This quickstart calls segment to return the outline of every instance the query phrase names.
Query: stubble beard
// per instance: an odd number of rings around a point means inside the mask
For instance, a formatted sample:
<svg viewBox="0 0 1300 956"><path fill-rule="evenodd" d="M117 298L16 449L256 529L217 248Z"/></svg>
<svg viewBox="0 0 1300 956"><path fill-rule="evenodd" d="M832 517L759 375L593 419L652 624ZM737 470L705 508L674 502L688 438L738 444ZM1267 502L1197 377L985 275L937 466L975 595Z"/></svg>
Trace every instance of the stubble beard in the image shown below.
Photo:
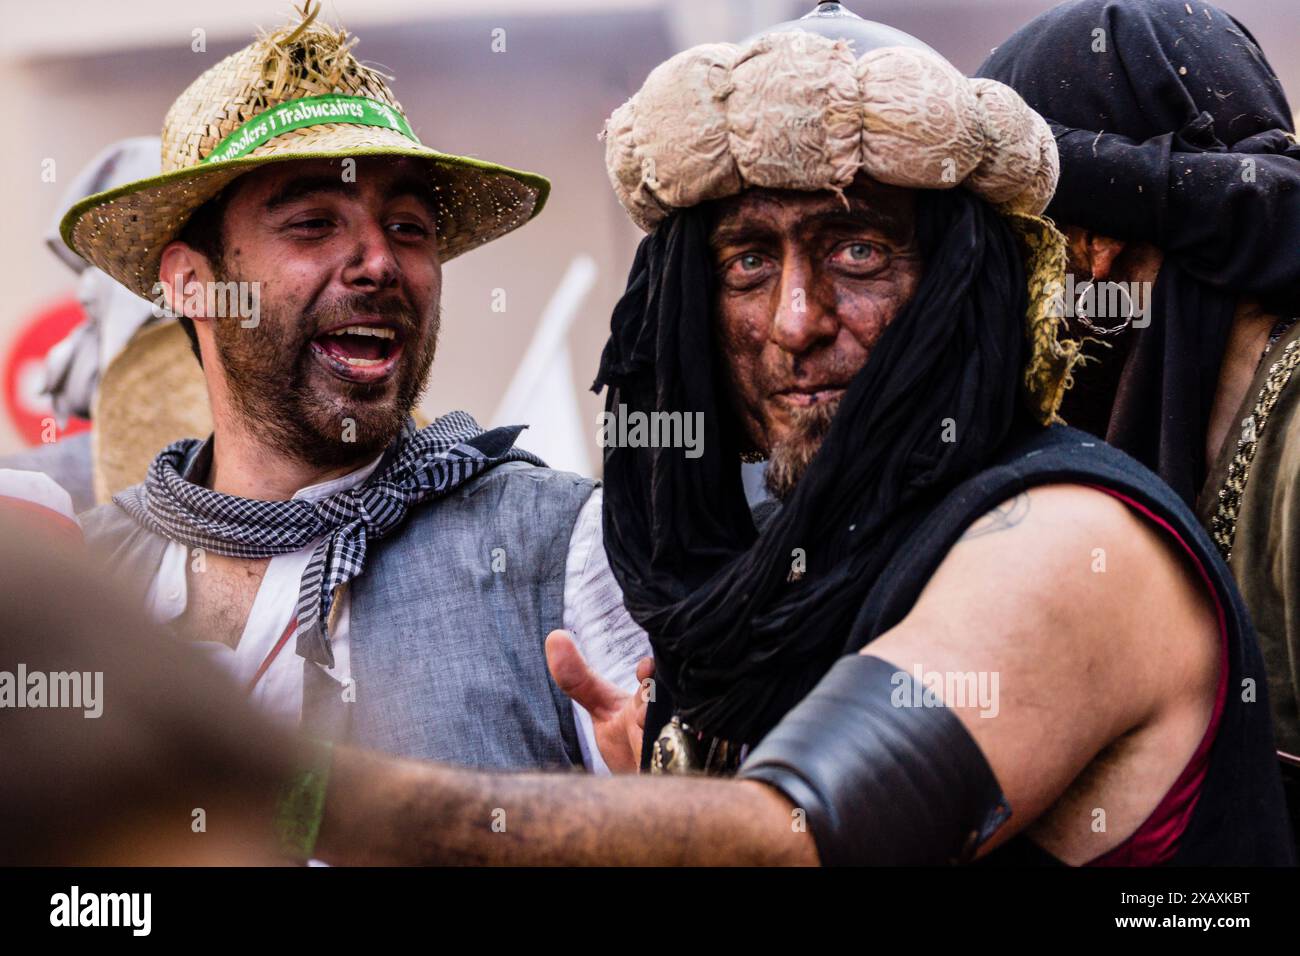
<svg viewBox="0 0 1300 956"><path fill-rule="evenodd" d="M421 324L406 305L394 300L376 301L370 296L356 296L294 315L282 314L263 299L257 327L245 329L237 318L212 319L214 339L235 411L247 431L269 449L300 462L334 468L375 458L392 442L425 391L440 328L440 309L436 309L423 341ZM324 392L319 382L321 374L310 344L318 330L332 326L358 311L376 313L398 325L405 347L398 364L395 395L389 401L373 400L384 388L351 384L350 393ZM214 270L214 282L239 281L220 266Z"/></svg>
<svg viewBox="0 0 1300 956"><path fill-rule="evenodd" d="M841 400L822 402L807 408L795 409L791 414L793 428L789 437L774 444L769 451L764 483L769 494L783 503L792 494L814 458L829 430Z"/></svg>

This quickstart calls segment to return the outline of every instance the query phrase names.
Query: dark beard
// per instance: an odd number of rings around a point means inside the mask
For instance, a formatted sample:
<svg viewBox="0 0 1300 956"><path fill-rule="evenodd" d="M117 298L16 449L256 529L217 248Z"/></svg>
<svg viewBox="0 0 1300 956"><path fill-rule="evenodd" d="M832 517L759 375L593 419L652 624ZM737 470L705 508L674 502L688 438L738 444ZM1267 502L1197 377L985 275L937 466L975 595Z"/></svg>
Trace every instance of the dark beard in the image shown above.
<svg viewBox="0 0 1300 956"><path fill-rule="evenodd" d="M237 317L212 319L215 345L227 379L232 401L247 429L269 448L300 462L333 468L374 458L393 441L423 393L436 349L441 313L434 313L432 328L422 344L420 322L403 299L354 294L296 315L282 315L263 304L259 321L255 328L244 328ZM352 384L346 393L326 395L313 385L312 340L320 330L339 323L355 312L378 314L396 325L406 350L400 360L393 399L377 400L387 386ZM239 281L220 268L213 281Z"/></svg>
<svg viewBox="0 0 1300 956"><path fill-rule="evenodd" d="M840 403L840 398L795 411L792 416L797 429L792 437L773 446L770 452L764 479L765 486L771 495L781 501L785 501L794 490L818 451L829 430Z"/></svg>

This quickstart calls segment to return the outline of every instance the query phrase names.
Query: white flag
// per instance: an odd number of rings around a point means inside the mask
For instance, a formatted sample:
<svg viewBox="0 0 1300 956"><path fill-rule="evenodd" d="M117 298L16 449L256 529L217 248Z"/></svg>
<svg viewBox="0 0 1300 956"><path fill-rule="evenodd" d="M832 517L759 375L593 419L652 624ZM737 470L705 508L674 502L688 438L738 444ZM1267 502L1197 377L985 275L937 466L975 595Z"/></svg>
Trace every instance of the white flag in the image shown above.
<svg viewBox="0 0 1300 956"><path fill-rule="evenodd" d="M529 427L519 438L519 445L542 458L551 467L591 477L595 474L579 407L577 390L567 340L568 333L583 301L595 283L597 268L594 260L583 253L573 260L543 313L537 329L504 396L492 418L492 426L526 423ZM593 441L595 433L593 424L590 435Z"/></svg>

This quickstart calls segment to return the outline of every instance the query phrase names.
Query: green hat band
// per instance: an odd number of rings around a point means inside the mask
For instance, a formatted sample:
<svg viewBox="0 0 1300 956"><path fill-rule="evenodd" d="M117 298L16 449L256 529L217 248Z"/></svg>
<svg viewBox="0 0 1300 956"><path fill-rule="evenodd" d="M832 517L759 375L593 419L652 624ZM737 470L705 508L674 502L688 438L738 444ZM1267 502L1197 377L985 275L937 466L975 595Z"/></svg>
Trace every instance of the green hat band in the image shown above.
<svg viewBox="0 0 1300 956"><path fill-rule="evenodd" d="M332 94L294 99L268 109L250 119L231 132L200 163L227 161L246 155L273 138L303 127L344 123L391 128L420 146L420 142L403 116L390 105L365 97Z"/></svg>

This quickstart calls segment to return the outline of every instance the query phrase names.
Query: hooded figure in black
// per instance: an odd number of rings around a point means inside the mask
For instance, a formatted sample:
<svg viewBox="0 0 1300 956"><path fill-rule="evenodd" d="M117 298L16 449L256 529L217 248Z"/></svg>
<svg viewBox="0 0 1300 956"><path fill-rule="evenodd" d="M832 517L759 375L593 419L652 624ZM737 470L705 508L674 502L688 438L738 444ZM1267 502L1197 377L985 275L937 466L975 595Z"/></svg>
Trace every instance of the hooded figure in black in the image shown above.
<svg viewBox="0 0 1300 956"><path fill-rule="evenodd" d="M1082 0L1061 5L1031 22L994 51L979 73L1011 85L1051 123L1060 156L1060 182L1048 212L1070 237L1080 279L1089 278L1083 261L1100 250L1113 277L1155 278L1149 314L1111 339L1114 349L1092 351L1101 360L1082 367L1061 412L1070 423L1103 436L1161 474L1198 512L1230 566L1254 621L1267 668L1275 731L1294 827L1300 833L1300 582L1294 570L1300 557L1294 490L1300 483L1300 450L1293 441L1300 418L1300 255L1300 154L1286 97L1256 41L1244 26L1214 6L1179 0Z"/></svg>
<svg viewBox="0 0 1300 956"><path fill-rule="evenodd" d="M1294 315L1300 296L1300 156L1287 98L1252 34L1228 14L1206 3L1180 0L1079 0L1065 3L1034 19L995 50L977 73L1009 85L1051 124L1060 157L1060 182L1047 214L1059 225L1158 248L1163 255L1145 318L1110 341L1113 349L1089 348L1096 361L1077 371L1075 387L1061 411L1066 422L1101 435L1155 471L1192 505L1206 477L1206 437L1225 351L1239 300L1251 296L1285 319Z"/></svg>

